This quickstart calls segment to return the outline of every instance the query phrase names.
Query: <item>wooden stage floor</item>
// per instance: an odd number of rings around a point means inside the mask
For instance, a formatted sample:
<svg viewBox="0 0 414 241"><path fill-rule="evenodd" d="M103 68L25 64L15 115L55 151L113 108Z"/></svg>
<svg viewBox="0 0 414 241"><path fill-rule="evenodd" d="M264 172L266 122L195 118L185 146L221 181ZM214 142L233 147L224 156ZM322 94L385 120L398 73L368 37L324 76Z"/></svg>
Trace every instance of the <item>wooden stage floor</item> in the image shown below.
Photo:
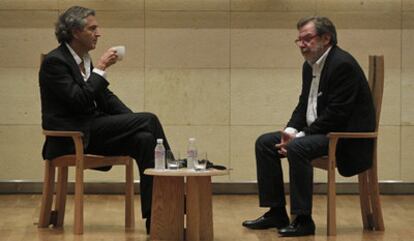
<svg viewBox="0 0 414 241"><path fill-rule="evenodd" d="M295 238L281 238L277 236L276 229L262 230L249 230L241 226L241 222L246 219L253 219L263 214L265 210L258 207L258 200L256 195L213 195L213 216L215 241L262 241L283 240L294 241L299 240L326 241L357 241L414 241L414 195L389 195L381 196L385 226L385 232L363 231L358 196L354 195L337 195L337 237L326 237L326 199L324 195L314 195L314 203L313 216L317 228L315 236ZM124 226L124 207L123 196L117 195L86 195L84 208L85 214L85 233L81 235L73 235L73 196L69 194L66 209L65 225L63 229L38 229L36 225L40 206L40 195L0 195L0 241L7 241L132 241L149 240L149 236L145 234L144 222L141 218L139 195L136 195L135 203L136 213L136 229L125 231Z"/></svg>

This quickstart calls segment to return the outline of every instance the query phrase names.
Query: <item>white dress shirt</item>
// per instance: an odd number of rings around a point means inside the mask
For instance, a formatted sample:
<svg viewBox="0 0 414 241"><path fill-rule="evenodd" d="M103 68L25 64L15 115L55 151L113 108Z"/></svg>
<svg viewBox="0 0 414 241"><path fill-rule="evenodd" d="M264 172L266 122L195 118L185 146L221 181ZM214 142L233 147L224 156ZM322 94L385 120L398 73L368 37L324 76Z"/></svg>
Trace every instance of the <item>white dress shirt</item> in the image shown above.
<svg viewBox="0 0 414 241"><path fill-rule="evenodd" d="M306 120L308 127L316 120L317 116L317 97L323 93L318 93L320 79L321 75L327 56L332 48L330 46L319 59L315 63L311 64L312 70L312 81L308 98L307 110L306 115ZM305 136L305 133L302 131L298 133L296 129L292 127L287 127L284 131L297 137Z"/></svg>

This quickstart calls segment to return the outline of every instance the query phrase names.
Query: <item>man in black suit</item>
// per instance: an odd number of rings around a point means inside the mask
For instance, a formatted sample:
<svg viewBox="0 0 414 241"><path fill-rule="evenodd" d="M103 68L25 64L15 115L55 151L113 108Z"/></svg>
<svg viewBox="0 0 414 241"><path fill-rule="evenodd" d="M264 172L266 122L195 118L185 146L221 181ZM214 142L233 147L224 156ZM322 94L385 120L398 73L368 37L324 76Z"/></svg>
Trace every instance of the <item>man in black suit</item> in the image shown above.
<svg viewBox="0 0 414 241"><path fill-rule="evenodd" d="M100 34L94 10L76 6L68 9L60 16L56 25L56 36L60 46L48 53L42 62L39 74L39 81L41 96L42 118L42 128L52 130L65 130L82 131L84 136L85 153L105 155L129 155L135 159L139 167L142 217L146 219L147 233L150 225L152 186L152 177L143 174L144 169L154 167L154 150L157 138L163 138L166 150L170 149L160 122L155 114L147 113L134 113L113 93L108 88L109 83L105 71L119 60L115 49L108 49L93 66L88 51L95 49ZM71 139L47 137L43 149L43 158L49 160L64 154L74 153L74 147Z"/></svg>
<svg viewBox="0 0 414 241"><path fill-rule="evenodd" d="M278 233L282 236L301 236L315 234L315 225L311 216L312 211L313 171L310 160L328 154L328 139L325 134L334 131L373 131L375 127L375 115L371 92L363 72L356 60L348 53L337 46L336 30L334 25L327 17L313 17L302 18L297 24L299 35L295 42L299 48L305 60L302 75L302 89L298 103L284 131L263 134L256 141L256 155L257 173L260 207L270 207L270 210L257 219L244 221L243 226L253 229L265 229L275 227L279 229ZM372 164L372 152L373 144L371 140L363 139L356 140L340 140L338 144L337 157L337 166L340 173L345 176L352 176L369 168ZM281 157L287 157L289 164L290 198L291 214L296 217L290 224L286 210L281 162Z"/></svg>

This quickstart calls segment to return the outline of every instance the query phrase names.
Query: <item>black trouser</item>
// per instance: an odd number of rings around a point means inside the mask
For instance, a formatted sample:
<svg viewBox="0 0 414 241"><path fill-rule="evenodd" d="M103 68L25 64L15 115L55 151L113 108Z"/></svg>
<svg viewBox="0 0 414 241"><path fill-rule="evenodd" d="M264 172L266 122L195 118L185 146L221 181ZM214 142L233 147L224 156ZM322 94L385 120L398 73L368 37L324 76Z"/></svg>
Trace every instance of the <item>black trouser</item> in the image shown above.
<svg viewBox="0 0 414 241"><path fill-rule="evenodd" d="M290 195L291 213L297 215L303 214L310 215L312 212L313 173L313 168L310 163L311 159L321 156L326 155L328 151L328 138L324 135L311 135L303 137L295 138L287 145L287 157L289 164ZM256 154L257 175L259 192L259 201L261 207L285 207L286 203L285 199L283 181L283 175L281 161L282 156L278 154L275 144L280 143L281 137L281 132L274 132L264 134L257 139L255 148Z"/></svg>
<svg viewBox="0 0 414 241"><path fill-rule="evenodd" d="M143 173L145 169L154 167L154 150L157 138L163 138L166 150L171 149L166 138L161 124L156 115L149 113L129 113L125 114L113 115L97 117L92 123L90 133L90 141L86 151L87 153L105 155L129 155L135 159L139 169L140 179L141 204L142 218L150 218L151 212L152 188L153 180L152 176L144 175Z"/></svg>

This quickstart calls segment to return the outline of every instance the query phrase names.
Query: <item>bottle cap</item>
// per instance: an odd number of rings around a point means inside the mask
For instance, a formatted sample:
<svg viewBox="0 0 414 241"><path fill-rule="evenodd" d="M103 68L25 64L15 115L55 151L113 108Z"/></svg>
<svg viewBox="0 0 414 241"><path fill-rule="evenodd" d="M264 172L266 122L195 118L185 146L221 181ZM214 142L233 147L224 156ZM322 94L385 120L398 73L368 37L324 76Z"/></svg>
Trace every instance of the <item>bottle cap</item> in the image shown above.
<svg viewBox="0 0 414 241"><path fill-rule="evenodd" d="M162 144L163 143L163 139L162 138L158 138L160 139L157 139L157 144Z"/></svg>

